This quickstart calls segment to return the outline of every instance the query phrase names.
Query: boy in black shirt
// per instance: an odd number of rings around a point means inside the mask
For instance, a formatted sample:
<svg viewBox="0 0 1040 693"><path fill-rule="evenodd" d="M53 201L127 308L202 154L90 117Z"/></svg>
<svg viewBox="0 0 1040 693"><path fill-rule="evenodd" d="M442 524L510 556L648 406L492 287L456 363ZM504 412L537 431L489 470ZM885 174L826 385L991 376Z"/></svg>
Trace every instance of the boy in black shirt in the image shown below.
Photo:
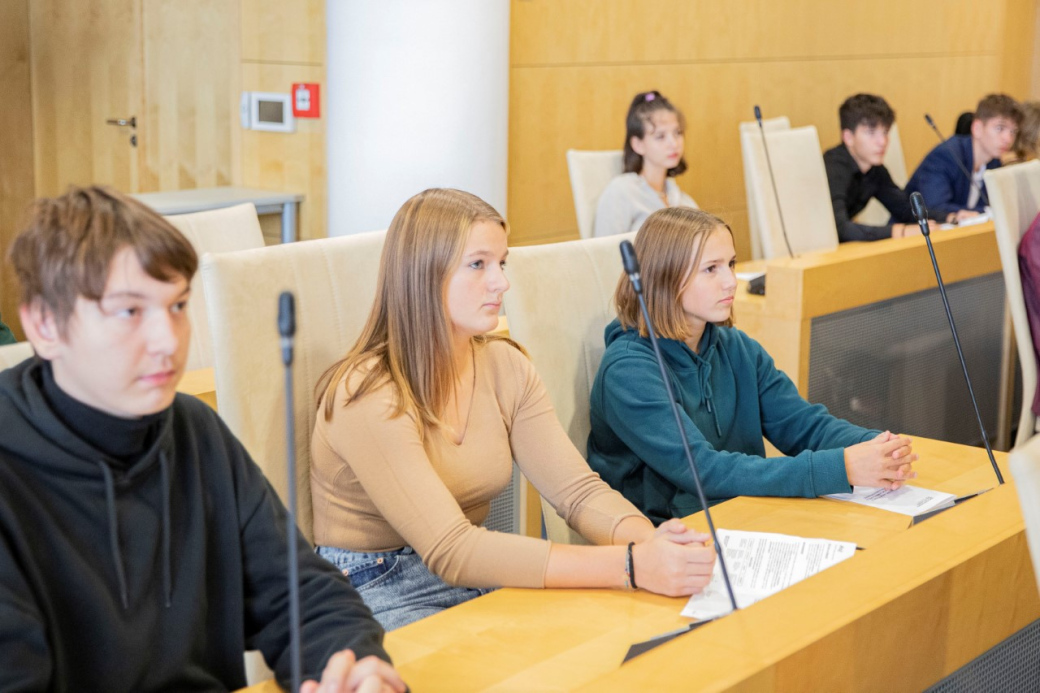
<svg viewBox="0 0 1040 693"><path fill-rule="evenodd" d="M284 686L290 677L287 559L288 540L298 543L304 675L323 678L321 691L355 691L363 684L385 692L406 690L382 646L383 631L345 577L311 551L299 531L287 531L285 509L259 469L216 414L199 400L175 392L185 366L191 326L185 309L198 258L188 241L162 217L138 202L105 188L73 188L61 198L37 200L30 225L12 244L10 257L21 286L20 320L37 356L0 374L0 690L94 691L231 690L245 685L243 651L259 649ZM318 688L312 680L302 690Z"/></svg>
<svg viewBox="0 0 1040 693"><path fill-rule="evenodd" d="M889 131L895 119L895 113L883 98L868 94L857 94L845 100L839 109L842 143L824 153L824 158L839 241L869 241L892 237L897 238L920 233L910 208L908 195L895 184L883 162L889 139ZM891 214L890 223L884 226L873 226L856 223L852 219L864 209L871 198L876 198Z"/></svg>

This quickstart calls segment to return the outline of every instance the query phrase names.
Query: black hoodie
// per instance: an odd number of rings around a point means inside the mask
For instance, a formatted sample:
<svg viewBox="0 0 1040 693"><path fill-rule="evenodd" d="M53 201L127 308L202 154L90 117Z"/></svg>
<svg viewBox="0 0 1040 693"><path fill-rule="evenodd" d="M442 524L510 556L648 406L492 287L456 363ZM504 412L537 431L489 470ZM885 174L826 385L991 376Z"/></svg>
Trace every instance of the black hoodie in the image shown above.
<svg viewBox="0 0 1040 693"><path fill-rule="evenodd" d="M55 413L43 391L43 362L32 359L0 373L0 691L201 691L233 689L246 685L242 652L259 648L285 687L289 678L285 514L283 505L248 454L212 410L197 399L180 394L161 417L145 451L133 462L112 459L74 434ZM344 577L312 552L298 531L304 674L316 679L331 653L351 647L359 658L373 654L390 661L381 644L383 632Z"/></svg>

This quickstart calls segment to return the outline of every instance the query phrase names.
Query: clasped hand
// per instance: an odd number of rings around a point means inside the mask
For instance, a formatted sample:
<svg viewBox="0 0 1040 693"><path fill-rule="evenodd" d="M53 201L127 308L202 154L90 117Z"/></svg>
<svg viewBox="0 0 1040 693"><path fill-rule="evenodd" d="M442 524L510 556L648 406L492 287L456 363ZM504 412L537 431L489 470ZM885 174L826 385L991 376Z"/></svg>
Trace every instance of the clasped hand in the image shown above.
<svg viewBox="0 0 1040 693"><path fill-rule="evenodd" d="M909 480L916 478L917 473L912 470L912 465L920 456L912 452L911 441L909 437L897 435L887 431L868 441L846 448L844 452L845 466L850 485L896 490L900 488Z"/></svg>
<svg viewBox="0 0 1040 693"><path fill-rule="evenodd" d="M711 535L700 533L688 528L679 519L671 519L661 524L648 540L638 543L633 548L633 562L637 586L648 591L668 596L688 596L701 592L710 581L716 556L715 549L709 545Z"/></svg>
<svg viewBox="0 0 1040 693"><path fill-rule="evenodd" d="M352 650L339 651L330 658L322 675L321 682L309 681L302 684L299 693L405 693L406 685L391 665L374 656L368 656L357 662Z"/></svg>

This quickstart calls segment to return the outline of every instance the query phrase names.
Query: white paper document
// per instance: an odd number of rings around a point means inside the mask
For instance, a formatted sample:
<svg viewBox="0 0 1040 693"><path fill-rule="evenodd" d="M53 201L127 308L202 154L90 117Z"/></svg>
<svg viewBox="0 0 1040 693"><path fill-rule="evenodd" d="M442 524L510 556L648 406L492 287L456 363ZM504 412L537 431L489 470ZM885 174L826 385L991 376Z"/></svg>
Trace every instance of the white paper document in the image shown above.
<svg viewBox="0 0 1040 693"><path fill-rule="evenodd" d="M970 217L960 221L956 224L940 224L940 230L947 230L962 227L977 225L989 222L993 218L987 206L986 211L974 217Z"/></svg>
<svg viewBox="0 0 1040 693"><path fill-rule="evenodd" d="M765 271L757 271L753 272L737 272L736 275L737 279L741 281L751 281L765 275Z"/></svg>
<svg viewBox="0 0 1040 693"><path fill-rule="evenodd" d="M717 533L726 562L738 606L744 608L754 603L854 555L856 548L854 543L800 537L780 534L719 529ZM728 613L731 607L720 567L717 561L711 581L705 591L690 598L682 612L683 616L699 619L713 618Z"/></svg>
<svg viewBox="0 0 1040 693"><path fill-rule="evenodd" d="M956 497L951 494L907 485L893 491L878 488L855 486L852 493L827 495L826 498L854 503L898 513L912 517L953 505Z"/></svg>

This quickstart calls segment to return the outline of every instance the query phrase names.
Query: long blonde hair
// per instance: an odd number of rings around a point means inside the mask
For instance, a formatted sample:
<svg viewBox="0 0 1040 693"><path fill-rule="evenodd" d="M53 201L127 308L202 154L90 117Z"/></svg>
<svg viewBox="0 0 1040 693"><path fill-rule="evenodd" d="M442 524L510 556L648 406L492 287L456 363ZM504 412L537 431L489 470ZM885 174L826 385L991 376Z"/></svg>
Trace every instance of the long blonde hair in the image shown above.
<svg viewBox="0 0 1040 693"><path fill-rule="evenodd" d="M634 245L639 262L647 309L658 336L684 342L689 336L689 325L682 307L682 290L691 270L699 265L707 238L720 227L726 229L732 236L732 230L723 220L707 212L685 207L669 207L654 212L646 219L637 233ZM626 274L621 274L614 295L614 303L621 326L626 329L638 329L640 336L649 337L636 295ZM732 314L721 326L733 325Z"/></svg>
<svg viewBox="0 0 1040 693"><path fill-rule="evenodd" d="M507 223L493 207L473 194L453 189L428 189L407 200L394 217L388 230L380 262L375 302L358 341L345 357L324 372L316 388L318 403L323 395L325 421L332 419L336 387L355 372L364 374L361 381L348 395L347 404L387 382L392 383L397 395L394 417L407 412L415 415L422 432L440 426L440 414L447 405L457 378L453 349L452 326L446 299L448 279L460 262L471 229L475 223L485 221L498 224L508 233ZM488 341L486 336L473 338L478 342Z"/></svg>

